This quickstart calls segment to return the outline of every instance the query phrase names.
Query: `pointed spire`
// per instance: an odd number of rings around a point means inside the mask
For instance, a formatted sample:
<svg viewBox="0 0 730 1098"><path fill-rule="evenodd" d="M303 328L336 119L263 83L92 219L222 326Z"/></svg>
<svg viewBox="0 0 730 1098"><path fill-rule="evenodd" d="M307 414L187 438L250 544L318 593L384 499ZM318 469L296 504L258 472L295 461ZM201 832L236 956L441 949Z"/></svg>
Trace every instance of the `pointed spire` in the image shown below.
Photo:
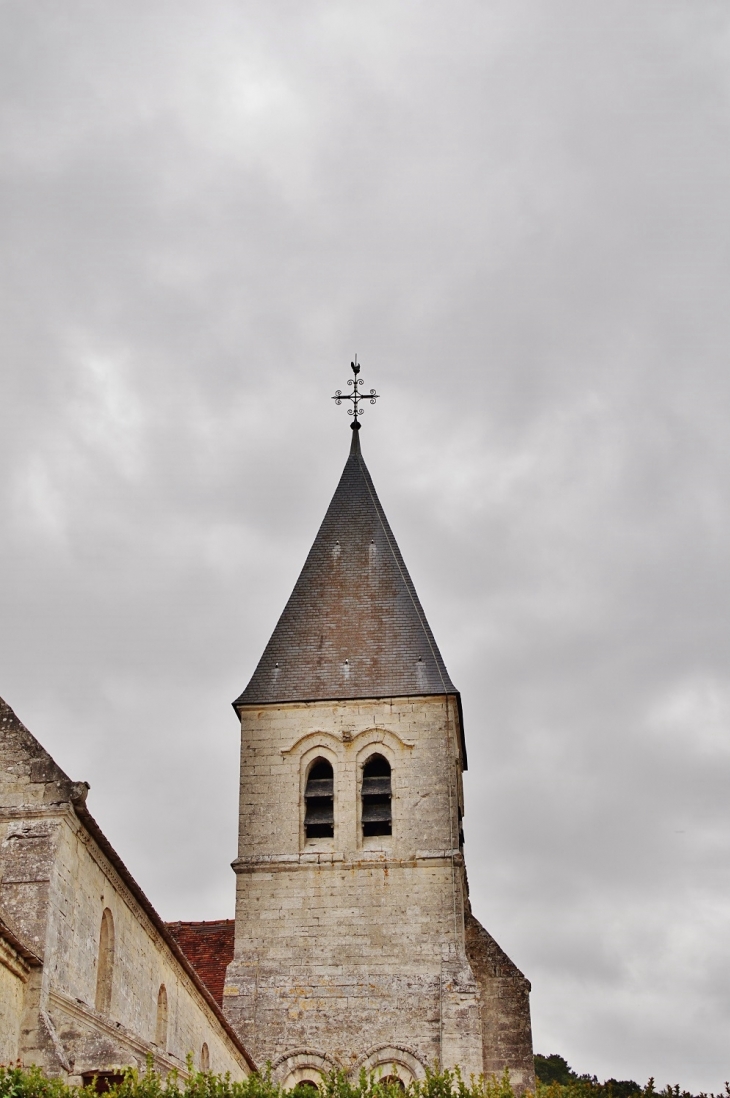
<svg viewBox="0 0 730 1098"><path fill-rule="evenodd" d="M297 583L249 684L233 705L424 695L456 694L396 542L382 508L360 450L359 423L355 417L350 452L339 483Z"/></svg>

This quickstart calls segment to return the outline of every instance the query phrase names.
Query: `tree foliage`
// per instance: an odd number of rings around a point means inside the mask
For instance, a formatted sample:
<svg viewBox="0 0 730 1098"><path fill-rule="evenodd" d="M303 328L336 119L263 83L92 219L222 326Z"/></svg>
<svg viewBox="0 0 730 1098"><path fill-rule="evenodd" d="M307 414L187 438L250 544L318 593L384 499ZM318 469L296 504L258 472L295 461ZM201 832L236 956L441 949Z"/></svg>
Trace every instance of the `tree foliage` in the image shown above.
<svg viewBox="0 0 730 1098"><path fill-rule="evenodd" d="M645 1087L633 1080L617 1080L612 1078L600 1083L595 1075L580 1075L573 1071L563 1057L557 1054L546 1056L538 1054L534 1057L537 1083L537 1098L730 1098L730 1084L726 1082L724 1093L718 1095L702 1093L696 1096L676 1085L664 1087L661 1091L656 1089L654 1078L650 1078Z"/></svg>

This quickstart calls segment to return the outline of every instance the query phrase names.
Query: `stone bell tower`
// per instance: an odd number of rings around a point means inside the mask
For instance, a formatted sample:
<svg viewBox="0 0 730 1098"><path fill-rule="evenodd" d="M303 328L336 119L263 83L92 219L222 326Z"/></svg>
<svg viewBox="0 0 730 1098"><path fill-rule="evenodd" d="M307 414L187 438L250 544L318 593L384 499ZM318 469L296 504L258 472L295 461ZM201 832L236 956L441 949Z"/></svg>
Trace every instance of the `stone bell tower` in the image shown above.
<svg viewBox="0 0 730 1098"><path fill-rule="evenodd" d="M259 1064L271 1061L275 1076L287 1086L306 1079L315 1083L334 1066L356 1074L361 1067L406 1081L423 1077L426 1065L459 1066L464 1075L499 1072L507 1065L518 1090L534 1085L528 981L474 918L468 904L461 824L466 753L459 693L452 684L364 462L355 417L350 453L338 486L292 594L248 686L234 704L241 721L241 774L235 953L226 975L224 1011Z"/></svg>

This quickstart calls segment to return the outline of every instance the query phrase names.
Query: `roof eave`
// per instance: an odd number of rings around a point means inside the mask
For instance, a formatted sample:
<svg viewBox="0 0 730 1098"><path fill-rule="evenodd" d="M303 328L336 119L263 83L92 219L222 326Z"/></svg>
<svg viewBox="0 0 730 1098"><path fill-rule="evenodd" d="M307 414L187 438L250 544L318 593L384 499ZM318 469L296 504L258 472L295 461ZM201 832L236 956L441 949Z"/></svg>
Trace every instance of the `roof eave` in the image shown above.
<svg viewBox="0 0 730 1098"><path fill-rule="evenodd" d="M102 831L99 825L83 803L72 801L73 807L78 819L115 870L188 976L213 1012L218 1022L237 1050L241 1054L252 1072L257 1072L258 1068L237 1034L225 1017L220 1007L191 964L142 889L133 877Z"/></svg>
<svg viewBox="0 0 730 1098"><path fill-rule="evenodd" d="M242 700L243 694L232 703L232 707L240 720L242 710L246 708L258 708L296 704L312 704L332 702L338 702L342 703L367 700L380 701L390 698L399 697L452 697L456 699L459 724L459 736L462 759L462 768L465 772L468 768L462 701L460 691L454 690L441 692L416 692L405 695L394 695L390 694L353 696L346 698L339 697L280 699L265 701Z"/></svg>

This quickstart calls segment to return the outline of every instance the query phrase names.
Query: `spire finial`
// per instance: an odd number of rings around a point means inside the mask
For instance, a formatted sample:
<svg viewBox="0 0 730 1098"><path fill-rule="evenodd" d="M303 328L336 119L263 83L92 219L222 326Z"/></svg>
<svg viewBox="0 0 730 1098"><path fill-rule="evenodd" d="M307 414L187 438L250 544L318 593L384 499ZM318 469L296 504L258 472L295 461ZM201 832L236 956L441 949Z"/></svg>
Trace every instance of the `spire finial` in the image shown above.
<svg viewBox="0 0 730 1098"><path fill-rule="evenodd" d="M379 396L372 388L368 394L363 393L359 387L363 385L362 379L358 377L361 368L357 361L357 354L351 364L351 368L355 376L347 382L352 388L352 393L345 394L339 389L332 398L338 406L344 401L350 401L354 407L348 409L348 414L354 417L350 428L355 432L359 431L361 425L358 418L364 414L364 410L359 407L360 401L367 400L374 405Z"/></svg>

